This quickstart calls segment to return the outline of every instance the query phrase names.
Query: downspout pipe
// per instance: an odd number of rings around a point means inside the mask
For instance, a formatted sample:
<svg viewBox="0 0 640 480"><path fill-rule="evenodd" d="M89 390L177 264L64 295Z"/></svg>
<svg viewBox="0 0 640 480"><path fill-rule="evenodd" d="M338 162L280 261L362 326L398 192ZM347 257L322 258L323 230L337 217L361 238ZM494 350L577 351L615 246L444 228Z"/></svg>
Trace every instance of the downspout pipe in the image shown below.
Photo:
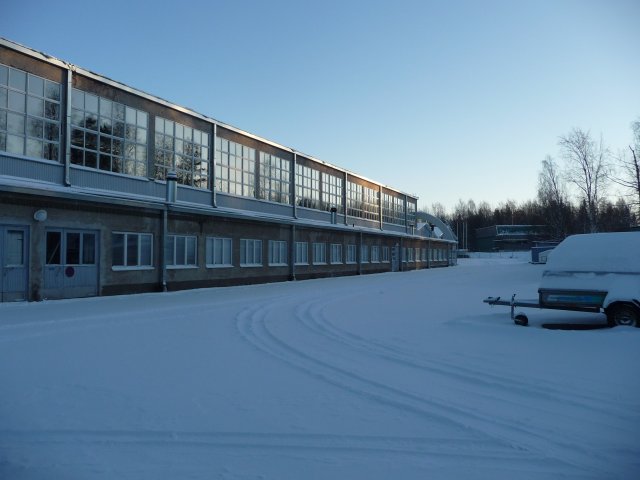
<svg viewBox="0 0 640 480"><path fill-rule="evenodd" d="M211 176L212 180L211 188L212 194L212 206L217 209L217 202L216 179L216 167L217 145L217 125L215 122L213 125L213 143L211 148L213 152L212 155L212 163L210 167L212 174Z"/></svg>
<svg viewBox="0 0 640 480"><path fill-rule="evenodd" d="M167 243L168 229L168 205L166 205L162 212L162 237L160 253L161 274L162 288L162 292L167 292L167 267L166 262L165 251Z"/></svg>
<svg viewBox="0 0 640 480"><path fill-rule="evenodd" d="M167 173L166 180L166 197L165 206L163 210L162 233L162 249L160 253L161 257L162 281L162 291L165 292L168 290L167 285L167 267L165 254L165 250L168 243L168 212L171 204L175 204L177 200L177 177L176 172L171 170Z"/></svg>
<svg viewBox="0 0 640 480"><path fill-rule="evenodd" d="M70 172L71 154L71 112L73 81L73 75L72 68L70 65L66 72L66 91L65 114L65 138L64 177L64 182L65 186L71 186Z"/></svg>
<svg viewBox="0 0 640 480"><path fill-rule="evenodd" d="M289 253L290 267L290 278L291 282L296 280L295 269L295 254L296 250L295 245L296 230L295 225L291 225L291 237Z"/></svg>
<svg viewBox="0 0 640 480"><path fill-rule="evenodd" d="M297 204L296 197L297 199L296 184L297 158L297 154L296 151L293 151L293 168L291 172L290 184L291 186L290 191L292 192L291 197L291 201L293 208L293 218L298 219L297 210ZM295 281L295 274L294 279Z"/></svg>
<svg viewBox="0 0 640 480"><path fill-rule="evenodd" d="M359 248L357 253L358 263L358 275L362 275L362 259L363 239L363 234L361 230L359 233Z"/></svg>

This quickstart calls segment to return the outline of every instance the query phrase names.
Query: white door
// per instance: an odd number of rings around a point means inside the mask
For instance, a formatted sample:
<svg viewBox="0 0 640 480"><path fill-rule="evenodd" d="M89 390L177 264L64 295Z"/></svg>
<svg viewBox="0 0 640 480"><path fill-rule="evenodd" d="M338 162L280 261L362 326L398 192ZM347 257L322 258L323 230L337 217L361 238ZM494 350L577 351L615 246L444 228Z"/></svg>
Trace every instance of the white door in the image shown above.
<svg viewBox="0 0 640 480"><path fill-rule="evenodd" d="M0 300L4 302L9 301L22 301L27 300L28 258L28 232L27 227L0 226Z"/></svg>

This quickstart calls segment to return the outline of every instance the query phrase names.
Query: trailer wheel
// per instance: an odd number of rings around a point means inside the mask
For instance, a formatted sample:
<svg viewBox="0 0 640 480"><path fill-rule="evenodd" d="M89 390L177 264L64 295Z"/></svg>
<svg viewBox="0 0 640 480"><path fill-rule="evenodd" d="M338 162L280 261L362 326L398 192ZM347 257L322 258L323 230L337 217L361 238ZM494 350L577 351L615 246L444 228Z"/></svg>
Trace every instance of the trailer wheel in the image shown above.
<svg viewBox="0 0 640 480"><path fill-rule="evenodd" d="M527 326L528 324L528 318L525 314L521 313L518 314L514 316L514 322L516 325L523 326Z"/></svg>
<svg viewBox="0 0 640 480"><path fill-rule="evenodd" d="M608 323L612 326L629 326L640 327L640 313L637 308L631 305L623 303L617 303L608 307L606 312Z"/></svg>

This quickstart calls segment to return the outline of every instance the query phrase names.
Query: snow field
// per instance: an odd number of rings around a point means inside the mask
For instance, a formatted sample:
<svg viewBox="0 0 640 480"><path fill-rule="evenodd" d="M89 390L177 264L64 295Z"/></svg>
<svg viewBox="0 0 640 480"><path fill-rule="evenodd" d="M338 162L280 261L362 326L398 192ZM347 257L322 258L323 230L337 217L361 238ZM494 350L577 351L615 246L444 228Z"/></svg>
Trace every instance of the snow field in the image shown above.
<svg viewBox="0 0 640 480"><path fill-rule="evenodd" d="M481 300L491 295L534 297L543 267L526 263L526 256L507 256L464 259L454 268L170 293L0 305L0 479L390 479L512 479L623 479L640 477L640 348L640 329L623 328L582 331L554 331L540 328L541 323L559 321L599 322L599 315L529 310L530 328L514 327L507 307L488 307Z"/></svg>

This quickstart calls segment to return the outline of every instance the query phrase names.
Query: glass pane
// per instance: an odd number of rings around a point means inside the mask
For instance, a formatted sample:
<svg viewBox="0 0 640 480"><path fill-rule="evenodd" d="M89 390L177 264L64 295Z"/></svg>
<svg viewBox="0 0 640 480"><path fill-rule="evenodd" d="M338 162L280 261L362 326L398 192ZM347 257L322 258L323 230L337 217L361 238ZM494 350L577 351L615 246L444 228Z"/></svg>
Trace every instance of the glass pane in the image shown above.
<svg viewBox="0 0 640 480"><path fill-rule="evenodd" d="M7 128L7 112L5 111L0 110L0 130L6 130Z"/></svg>
<svg viewBox="0 0 640 480"><path fill-rule="evenodd" d="M147 113L142 111L138 111L137 120L137 124L138 126L146 128L147 126L148 117Z"/></svg>
<svg viewBox="0 0 640 480"><path fill-rule="evenodd" d="M125 234L113 234L112 239L112 266L124 266L124 242Z"/></svg>
<svg viewBox="0 0 640 480"><path fill-rule="evenodd" d="M9 85L13 88L24 92L26 85L26 73L15 69L11 68L9 74Z"/></svg>
<svg viewBox="0 0 640 480"><path fill-rule="evenodd" d="M42 117L44 116L44 100L30 96L27 96L27 113L31 115Z"/></svg>
<svg viewBox="0 0 640 480"><path fill-rule="evenodd" d="M7 106L7 89L5 88L0 87L0 108L6 108Z"/></svg>
<svg viewBox="0 0 640 480"><path fill-rule="evenodd" d="M136 110L130 107L126 107L126 123L128 124L135 125L136 123Z"/></svg>
<svg viewBox="0 0 640 480"><path fill-rule="evenodd" d="M26 156L38 158L42 158L43 152L43 143L42 141L29 138L26 144Z"/></svg>
<svg viewBox="0 0 640 480"><path fill-rule="evenodd" d="M13 154L24 155L24 137L8 134L6 138L6 151Z"/></svg>
<svg viewBox="0 0 640 480"><path fill-rule="evenodd" d="M6 85L8 80L8 68L4 66L0 65L0 85Z"/></svg>
<svg viewBox="0 0 640 480"><path fill-rule="evenodd" d="M97 168L97 154L93 152L85 152L85 161L84 165L88 167L95 168Z"/></svg>
<svg viewBox="0 0 640 480"><path fill-rule="evenodd" d="M93 113L98 113L98 97L94 95L87 93L85 95L85 110L86 110Z"/></svg>
<svg viewBox="0 0 640 480"><path fill-rule="evenodd" d="M44 134L44 138L47 140L58 141L59 139L59 128L58 124L49 122L47 122L46 124L45 122Z"/></svg>
<svg viewBox="0 0 640 480"><path fill-rule="evenodd" d="M77 109L83 110L84 108L84 92L81 91L76 89L72 89L72 106Z"/></svg>
<svg viewBox="0 0 640 480"><path fill-rule="evenodd" d="M60 86L57 82L46 81L45 86L45 97L52 100L60 101Z"/></svg>
<svg viewBox="0 0 640 480"><path fill-rule="evenodd" d="M143 128L137 128L136 131L136 140L138 143L142 143L146 144L147 142L147 130Z"/></svg>
<svg viewBox="0 0 640 480"><path fill-rule="evenodd" d="M28 89L29 93L41 97L44 95L44 79L35 76L29 75L28 82Z"/></svg>
<svg viewBox="0 0 640 480"><path fill-rule="evenodd" d="M131 234L127 236L127 266L134 266L138 265L138 235Z"/></svg>
<svg viewBox="0 0 640 480"><path fill-rule="evenodd" d="M10 266L22 266L24 263L24 232L20 230L8 230L6 234L6 240L5 265Z"/></svg>
<svg viewBox="0 0 640 480"><path fill-rule="evenodd" d="M140 261L140 266L152 266L152 240L153 239L152 235L141 235Z"/></svg>
<svg viewBox="0 0 640 480"><path fill-rule="evenodd" d="M85 148L93 150L97 150L98 135L94 133L86 132L85 133Z"/></svg>
<svg viewBox="0 0 640 480"><path fill-rule="evenodd" d="M46 265L57 265L61 264L61 232L57 232L46 232Z"/></svg>
<svg viewBox="0 0 640 480"><path fill-rule="evenodd" d="M83 165L83 151L75 148L71 148L71 163L78 165Z"/></svg>
<svg viewBox="0 0 640 480"><path fill-rule="evenodd" d="M82 249L83 247L82 256L82 264L89 265L95 264L95 234L89 233L85 233L83 236L83 242Z"/></svg>
<svg viewBox="0 0 640 480"><path fill-rule="evenodd" d="M112 102L109 100L102 98L100 98L100 112L99 112L101 116L110 117L112 116Z"/></svg>
<svg viewBox="0 0 640 480"><path fill-rule="evenodd" d="M71 264L75 265L80 264L80 233L73 233L71 232L66 234L66 264Z"/></svg>
<svg viewBox="0 0 640 480"><path fill-rule="evenodd" d="M25 102L25 98L26 98L25 94L13 91L8 91L8 109L23 113L26 111Z"/></svg>
<svg viewBox="0 0 640 480"><path fill-rule="evenodd" d="M168 236L167 241L165 245L165 261L167 265L175 265L174 253L175 251L174 247L175 245L175 236Z"/></svg>
<svg viewBox="0 0 640 480"><path fill-rule="evenodd" d="M125 106L119 103L113 103L113 115L114 119L121 121L124 121L125 117Z"/></svg>
<svg viewBox="0 0 640 480"><path fill-rule="evenodd" d="M185 265L186 257L185 247L186 245L186 238L182 236L178 236L176 239L176 265Z"/></svg>
<svg viewBox="0 0 640 480"><path fill-rule="evenodd" d="M56 120L60 119L59 118L60 110L59 104L50 102L46 101L48 102L45 102L45 117L49 119Z"/></svg>
<svg viewBox="0 0 640 480"><path fill-rule="evenodd" d="M186 261L187 265L195 265L196 263L196 238L194 237L190 237L188 238L187 239L187 257Z"/></svg>
<svg viewBox="0 0 640 480"><path fill-rule="evenodd" d="M58 144L45 142L44 147L43 158L51 160L58 160L59 147Z"/></svg>
<svg viewBox="0 0 640 480"><path fill-rule="evenodd" d="M38 138L43 138L43 130L44 124L43 120L38 119L29 117L27 119L27 135Z"/></svg>

